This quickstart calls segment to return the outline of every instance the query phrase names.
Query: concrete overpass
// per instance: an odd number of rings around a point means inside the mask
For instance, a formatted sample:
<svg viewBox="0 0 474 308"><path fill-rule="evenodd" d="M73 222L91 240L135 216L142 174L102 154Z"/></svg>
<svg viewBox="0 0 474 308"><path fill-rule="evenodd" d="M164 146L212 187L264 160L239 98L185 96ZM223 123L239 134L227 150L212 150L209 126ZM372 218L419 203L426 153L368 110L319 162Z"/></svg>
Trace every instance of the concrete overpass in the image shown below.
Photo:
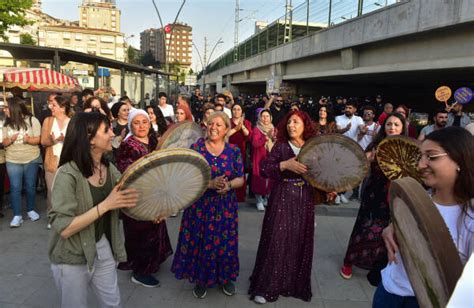
<svg viewBox="0 0 474 308"><path fill-rule="evenodd" d="M371 95L375 91L386 94L396 100L410 99L409 104L421 104L420 99L426 100L426 94L434 100L434 91L438 85L447 84L454 88L458 86L474 86L474 0L410 0L400 2L382 9L331 27L271 49L247 59L234 63L206 74L205 79L207 84L219 91L225 88L235 91L246 92L264 92L269 81L277 88L287 92L290 87L294 92L315 96L320 94L331 95Z"/></svg>

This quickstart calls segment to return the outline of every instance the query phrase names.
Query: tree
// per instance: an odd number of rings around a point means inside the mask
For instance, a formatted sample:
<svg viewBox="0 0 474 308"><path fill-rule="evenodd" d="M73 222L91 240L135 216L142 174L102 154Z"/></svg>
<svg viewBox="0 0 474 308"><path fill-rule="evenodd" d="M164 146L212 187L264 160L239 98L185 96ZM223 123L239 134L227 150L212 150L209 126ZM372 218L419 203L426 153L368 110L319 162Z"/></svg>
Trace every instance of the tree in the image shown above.
<svg viewBox="0 0 474 308"><path fill-rule="evenodd" d="M25 13L27 9L31 8L32 4L32 0L2 0L0 3L0 36L3 40L8 41L8 37L6 33L10 27L17 25L22 27L33 23L25 18Z"/></svg>
<svg viewBox="0 0 474 308"><path fill-rule="evenodd" d="M191 68L190 68L188 73L189 75L193 75L194 73L193 69Z"/></svg>
<svg viewBox="0 0 474 308"><path fill-rule="evenodd" d="M27 33L22 33L24 34L20 34L20 44L26 45L30 45L34 46L38 44L36 42L35 40L31 35Z"/></svg>
<svg viewBox="0 0 474 308"><path fill-rule="evenodd" d="M137 49L133 48L132 46L128 46L127 53L128 63L135 64L139 64L140 62L140 57L138 52Z"/></svg>
<svg viewBox="0 0 474 308"><path fill-rule="evenodd" d="M144 66L156 66L156 61L151 51L150 50L144 53L140 58L140 63Z"/></svg>

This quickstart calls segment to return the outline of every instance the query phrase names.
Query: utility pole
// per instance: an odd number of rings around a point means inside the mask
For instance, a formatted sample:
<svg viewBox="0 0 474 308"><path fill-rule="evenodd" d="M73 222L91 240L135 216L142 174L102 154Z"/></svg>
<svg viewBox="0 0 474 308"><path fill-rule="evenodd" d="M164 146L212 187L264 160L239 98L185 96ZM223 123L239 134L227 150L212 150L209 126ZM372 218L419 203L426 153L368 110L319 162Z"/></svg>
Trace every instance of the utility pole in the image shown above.
<svg viewBox="0 0 474 308"><path fill-rule="evenodd" d="M292 31L292 1L290 0L286 0L285 11L285 15L284 34L284 43L291 41Z"/></svg>
<svg viewBox="0 0 474 308"><path fill-rule="evenodd" d="M208 47L207 38L205 35L204 40L204 54L203 61L204 65L203 69L205 70L207 66L207 49Z"/></svg>
<svg viewBox="0 0 474 308"><path fill-rule="evenodd" d="M235 13L235 21L234 40L234 62L237 62L238 60L238 53L239 35L239 27L240 19L239 15L240 9L240 1L238 0L236 0Z"/></svg>

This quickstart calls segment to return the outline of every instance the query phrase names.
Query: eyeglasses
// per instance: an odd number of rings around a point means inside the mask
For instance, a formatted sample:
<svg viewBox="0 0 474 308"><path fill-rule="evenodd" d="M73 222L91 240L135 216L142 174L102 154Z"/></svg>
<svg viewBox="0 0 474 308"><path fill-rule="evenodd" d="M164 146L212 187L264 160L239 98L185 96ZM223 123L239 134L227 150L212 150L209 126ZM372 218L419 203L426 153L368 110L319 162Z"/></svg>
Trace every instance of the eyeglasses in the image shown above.
<svg viewBox="0 0 474 308"><path fill-rule="evenodd" d="M428 162L435 161L442 157L447 156L448 156L448 153L438 153L440 154L435 154L429 155L425 154L421 154L420 161L424 159L426 159Z"/></svg>

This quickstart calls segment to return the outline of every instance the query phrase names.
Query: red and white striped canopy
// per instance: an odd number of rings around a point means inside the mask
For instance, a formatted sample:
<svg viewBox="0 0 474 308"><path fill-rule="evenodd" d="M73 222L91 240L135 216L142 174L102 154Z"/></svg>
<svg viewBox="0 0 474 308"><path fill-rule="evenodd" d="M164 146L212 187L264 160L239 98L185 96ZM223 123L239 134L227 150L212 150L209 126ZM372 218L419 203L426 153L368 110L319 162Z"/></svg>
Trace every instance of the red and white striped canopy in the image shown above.
<svg viewBox="0 0 474 308"><path fill-rule="evenodd" d="M0 85L7 89L17 87L25 90L34 92L38 91L45 92L70 92L81 91L81 87L78 81L73 77L68 76L55 71L41 68L0 68Z"/></svg>

